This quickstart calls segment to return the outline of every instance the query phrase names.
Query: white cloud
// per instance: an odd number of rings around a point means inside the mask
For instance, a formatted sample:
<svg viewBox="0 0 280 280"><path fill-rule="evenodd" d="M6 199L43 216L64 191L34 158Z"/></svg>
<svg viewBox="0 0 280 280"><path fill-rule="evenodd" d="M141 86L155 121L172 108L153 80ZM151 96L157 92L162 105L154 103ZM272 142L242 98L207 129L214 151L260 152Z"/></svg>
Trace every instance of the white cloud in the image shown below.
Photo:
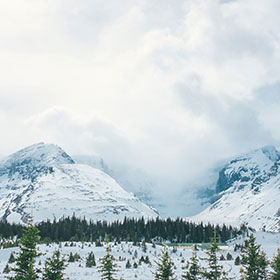
<svg viewBox="0 0 280 280"><path fill-rule="evenodd" d="M158 0L148 1L116 0L112 1L90 0L75 1L63 0L18 0L14 1L2 1L0 5L0 108L2 143L0 154L4 154L24 145L39 141L56 142L70 152L97 152L114 162L121 160L146 169L159 176L167 176L178 184L198 173L218 159L269 143L278 143L280 136L274 129L280 100L274 97L279 93L271 86L280 82L280 36L278 30L280 5L278 0L259 1L245 0L232 1L204 0Z"/></svg>

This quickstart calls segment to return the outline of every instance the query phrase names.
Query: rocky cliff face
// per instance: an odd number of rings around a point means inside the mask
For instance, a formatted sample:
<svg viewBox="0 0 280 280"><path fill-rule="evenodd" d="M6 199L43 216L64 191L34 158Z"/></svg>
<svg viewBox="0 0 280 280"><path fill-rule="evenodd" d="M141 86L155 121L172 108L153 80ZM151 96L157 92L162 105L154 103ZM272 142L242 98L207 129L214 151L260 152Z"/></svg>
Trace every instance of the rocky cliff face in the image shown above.
<svg viewBox="0 0 280 280"><path fill-rule="evenodd" d="M233 159L219 172L219 176L216 187L216 192L213 199L213 203L206 210L192 218L195 220L201 220L222 223L229 223L238 225L243 223L251 226L257 229L264 229L274 231L278 231L280 228L279 210L280 192L280 155L274 146L267 146L262 148L240 156Z"/></svg>
<svg viewBox="0 0 280 280"><path fill-rule="evenodd" d="M244 187L249 181L252 189L263 183L267 181L272 177L278 175L278 170L280 163L279 161L280 157L279 153L274 146L267 146L266 147L238 157L234 159L222 169L219 173L219 177L216 188L216 192L217 194L227 190L237 184L242 187L243 185Z"/></svg>

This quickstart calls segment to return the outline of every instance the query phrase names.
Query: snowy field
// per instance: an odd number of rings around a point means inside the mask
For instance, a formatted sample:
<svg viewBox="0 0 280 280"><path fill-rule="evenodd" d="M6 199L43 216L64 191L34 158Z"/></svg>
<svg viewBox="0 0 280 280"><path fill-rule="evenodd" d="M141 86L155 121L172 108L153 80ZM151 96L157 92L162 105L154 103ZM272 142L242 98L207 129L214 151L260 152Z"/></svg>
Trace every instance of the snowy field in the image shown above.
<svg viewBox="0 0 280 280"><path fill-rule="evenodd" d="M153 273L156 269L155 261L161 256L161 250L164 248L158 244L154 249L151 244L147 244L147 249L145 253L141 246L134 246L131 242L116 244L111 243L111 253L115 256L118 271L115 278L147 280L154 279ZM51 256L55 249L60 249L64 257L68 260L70 252L77 253L82 257L79 261L73 263L69 263L65 273L66 279L75 280L96 280L101 279L98 267L100 263L99 259L105 255L105 247L95 247L96 244L76 242L73 247L65 246L65 242L60 244L60 248L58 244L42 245L38 246L39 251L44 254L38 259L38 263L41 262L41 267L44 268L44 263L46 258ZM270 259L276 254L278 248L280 248L280 233L267 233L259 232L255 234L258 244L262 244L262 248ZM243 243L243 237L231 242L228 249L220 250L218 254L226 256L228 252L233 256L233 261L220 261L220 263L233 279L239 279L239 271L241 267L234 265L234 260L240 253L240 251L234 251L234 245ZM170 248L168 248L171 257L175 265L175 271L178 279L180 279L183 272L192 253L192 249L180 248L175 252ZM0 249L0 279L6 279L2 272L9 259L10 253L18 251L18 248ZM91 251L94 251L97 266L92 268L85 268L86 258ZM152 264L147 264L143 263L139 266L139 261L142 256L147 256ZM206 258L205 250L199 250L198 253L199 258ZM125 267L128 259L133 267L128 269ZM205 261L201 260L200 262L202 266L205 266ZM133 264L137 263L138 267L134 269Z"/></svg>

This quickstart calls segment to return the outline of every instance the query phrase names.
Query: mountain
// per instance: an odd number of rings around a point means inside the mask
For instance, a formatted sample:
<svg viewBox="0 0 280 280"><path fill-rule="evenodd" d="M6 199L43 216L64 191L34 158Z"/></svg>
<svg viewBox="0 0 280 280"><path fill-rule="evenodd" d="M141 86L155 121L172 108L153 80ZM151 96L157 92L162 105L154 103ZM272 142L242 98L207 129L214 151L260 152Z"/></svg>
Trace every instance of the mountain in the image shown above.
<svg viewBox="0 0 280 280"><path fill-rule="evenodd" d="M235 225L245 224L259 230L276 231L280 231L280 207L279 203L280 199L280 154L274 146L267 146L234 158L220 170L218 180L216 186L215 194L212 199L212 204L196 216L189 218L195 221L200 221L218 223L225 223Z"/></svg>
<svg viewBox="0 0 280 280"><path fill-rule="evenodd" d="M77 163L85 164L95 168L103 171L116 180L116 182L122 186L126 191L134 193L134 195L146 204L157 209L158 210L162 210L164 207L158 197L157 198L154 190L157 186L156 179L149 175L147 173L140 169L125 165L109 166L103 159L103 158L97 155L77 155L73 156L74 161Z"/></svg>
<svg viewBox="0 0 280 280"><path fill-rule="evenodd" d="M15 153L0 162L0 218L4 220L19 222L26 222L31 214L35 222L47 219L59 218L63 216L73 215L80 216L97 220L112 220L121 219L125 217L153 217L157 216L156 211L143 203L131 193L126 192L116 181L107 174L100 170L84 164L76 164L72 158L58 146L50 144L39 143L26 148Z"/></svg>

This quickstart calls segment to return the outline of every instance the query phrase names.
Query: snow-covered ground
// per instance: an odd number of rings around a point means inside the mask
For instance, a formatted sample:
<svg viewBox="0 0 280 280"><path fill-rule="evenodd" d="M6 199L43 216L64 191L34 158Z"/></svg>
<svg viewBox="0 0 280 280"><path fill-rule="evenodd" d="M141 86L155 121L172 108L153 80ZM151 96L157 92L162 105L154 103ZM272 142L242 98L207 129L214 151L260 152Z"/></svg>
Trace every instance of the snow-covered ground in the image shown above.
<svg viewBox="0 0 280 280"><path fill-rule="evenodd" d="M161 255L162 246L157 245L154 249L151 244L147 244L147 250L145 254L141 246L135 246L131 243L123 243L115 245L111 243L111 251L115 258L118 269L116 276L117 279L123 278L124 280L130 279L149 280L154 279L153 273L156 269L155 262ZM42 245L38 245L39 251L44 254L39 258L37 263L41 260L42 269L46 258L51 256L55 249L60 249L67 260L71 251L73 254L78 253L81 257L80 261L73 263L69 263L65 273L66 278L73 280L96 280L101 279L98 269L100 263L99 259L105 255L105 247L95 247L95 243L75 243L75 247L66 247L64 242L59 246L58 244ZM262 248L267 254L270 259L276 254L277 250L280 246L280 233L271 233L257 232L255 235L258 243L262 245ZM220 261L220 263L233 279L239 279L239 273L241 266L234 265L234 259L241 253L233 250L236 243L242 243L245 238L240 238L231 242L228 249L219 251L218 255L225 255L229 252L233 257L233 261ZM192 249L180 248L174 253L172 248L168 248L171 257L176 267L175 271L178 279L180 279L187 263L192 254ZM18 251L18 248L0 249L0 280L5 279L5 275L2 272L12 251ZM97 266L92 268L85 268L86 257L92 250L95 255ZM139 263L141 256L149 257L151 264ZM201 258L206 258L205 250L199 250L197 255ZM133 266L129 269L125 268L128 259ZM201 266L206 266L205 260L200 260ZM138 268L133 268L134 261L138 264Z"/></svg>

